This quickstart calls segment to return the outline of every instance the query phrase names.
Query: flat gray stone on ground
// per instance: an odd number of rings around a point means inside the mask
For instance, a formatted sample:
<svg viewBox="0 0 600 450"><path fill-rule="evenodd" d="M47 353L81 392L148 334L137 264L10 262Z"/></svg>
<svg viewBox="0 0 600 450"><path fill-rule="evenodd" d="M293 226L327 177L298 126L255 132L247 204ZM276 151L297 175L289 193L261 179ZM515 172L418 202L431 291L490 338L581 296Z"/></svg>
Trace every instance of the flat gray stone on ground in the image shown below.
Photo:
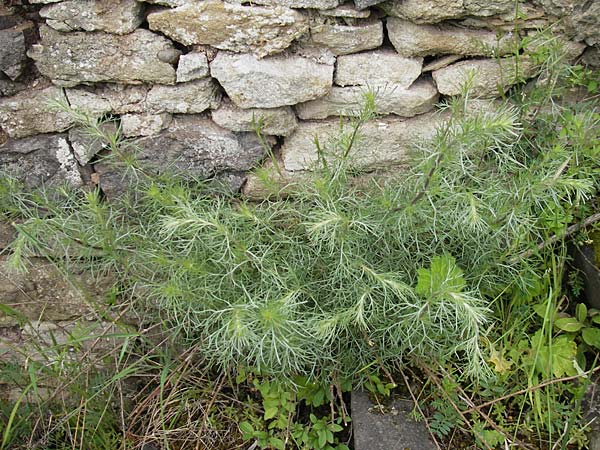
<svg viewBox="0 0 600 450"><path fill-rule="evenodd" d="M413 402L409 400L397 400L388 408L386 413L382 414L369 398L368 393L353 391L351 395L351 401L352 421L355 450L437 450L424 424L409 419L408 415L413 407Z"/></svg>

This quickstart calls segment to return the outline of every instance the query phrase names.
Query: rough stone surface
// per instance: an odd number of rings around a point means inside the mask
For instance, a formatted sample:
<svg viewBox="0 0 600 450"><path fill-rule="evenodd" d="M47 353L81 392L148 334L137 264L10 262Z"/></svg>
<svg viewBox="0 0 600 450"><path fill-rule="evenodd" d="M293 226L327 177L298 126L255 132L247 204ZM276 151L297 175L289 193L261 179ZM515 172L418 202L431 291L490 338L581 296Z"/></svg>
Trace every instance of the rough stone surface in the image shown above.
<svg viewBox="0 0 600 450"><path fill-rule="evenodd" d="M128 113L141 113L146 111L146 99L150 88L146 85L142 85L134 86L130 85L107 84L99 85L93 89L76 88L66 89L65 92L70 105L73 107L95 115L101 115L107 113L121 114Z"/></svg>
<svg viewBox="0 0 600 450"><path fill-rule="evenodd" d="M172 115L168 113L158 113L154 114L125 114L121 116L121 129L124 137L150 136L155 135L168 127L172 120Z"/></svg>
<svg viewBox="0 0 600 450"><path fill-rule="evenodd" d="M56 100L65 102L65 97L60 88L52 86L43 88L21 92L15 96L0 98L0 129L15 139L37 134L63 131L73 124L72 120L66 113L58 112L53 112L50 103Z"/></svg>
<svg viewBox="0 0 600 450"><path fill-rule="evenodd" d="M336 17L355 18L368 18L372 12L368 9L362 10L357 9L352 3L346 3L335 8L319 11L322 16Z"/></svg>
<svg viewBox="0 0 600 450"><path fill-rule="evenodd" d="M167 39L144 29L138 29L130 34L122 36L102 32L88 33L84 32L62 33L45 26L40 26L41 41L28 52L28 56L35 60L38 70L57 84L65 86L73 86L86 82L103 82L138 83L142 82L171 84L175 83L175 68L168 62L163 62L161 58L171 60L173 52L178 53L171 42Z"/></svg>
<svg viewBox="0 0 600 450"><path fill-rule="evenodd" d="M311 25L311 41L315 44L323 46L327 48L337 55L344 55L348 54L376 48L382 45L383 41L383 23L379 20L375 21L358 22L356 25L347 25L324 23Z"/></svg>
<svg viewBox="0 0 600 450"><path fill-rule="evenodd" d="M355 166L362 169L385 168L391 166L397 166L405 163L407 152L414 146L434 137L437 127L445 120L443 115L435 113L428 113L409 119L394 118L390 117L369 122L362 127L359 139L355 143L350 155ZM314 144L315 135L319 137L320 143L327 149L327 143L339 135L340 126L339 119L329 119L322 121L314 121L300 122L295 132L286 139L282 147L282 158L286 171L297 171L310 170L318 159L317 151Z"/></svg>
<svg viewBox="0 0 600 450"><path fill-rule="evenodd" d="M0 221L0 250L7 248L10 244L16 237L16 231L11 224L6 222Z"/></svg>
<svg viewBox="0 0 600 450"><path fill-rule="evenodd" d="M514 4L514 0L497 0L493 1L483 0L394 0L383 4L383 8L389 15L402 18L418 24L429 23L436 23L444 20L460 18L470 15L477 16L488 16L506 13L512 10Z"/></svg>
<svg viewBox="0 0 600 450"><path fill-rule="evenodd" d="M68 282L60 272L47 260L39 258L28 259L29 269L28 273L16 273L10 270L7 264L7 256L0 256L0 297L3 303L16 310L32 321L51 321L55 320L62 321L78 317L93 317L94 307L89 303L92 296L86 296L85 292L76 288L73 284ZM74 274L85 290L89 290L87 294L99 294L102 290L101 285L94 283L89 276ZM0 315L0 326L6 327L17 324L15 319L4 315Z"/></svg>
<svg viewBox="0 0 600 450"><path fill-rule="evenodd" d="M178 83L182 82L186 82L207 77L209 74L209 68L208 59L205 53L201 52L193 52L181 56L178 63L176 75L176 80Z"/></svg>
<svg viewBox="0 0 600 450"><path fill-rule="evenodd" d="M407 88L420 76L423 60L422 58L405 58L390 50L379 50L375 51L343 56L338 57L334 81L338 86L359 85L374 85L390 83L402 89Z"/></svg>
<svg viewBox="0 0 600 450"><path fill-rule="evenodd" d="M280 52L289 46L293 40L308 32L308 21L302 13L288 8L280 7L269 8L246 6L209 0L205 2L188 4L174 9L151 13L148 17L150 28L161 32L184 45L205 44L221 49L237 52L252 52L261 57L267 55Z"/></svg>
<svg viewBox="0 0 600 450"><path fill-rule="evenodd" d="M33 24L29 22L18 25L8 29L0 30L0 72L4 73L9 78L13 80L17 79L22 73L25 67L27 58L26 55L26 33L31 31Z"/></svg>
<svg viewBox="0 0 600 450"><path fill-rule="evenodd" d="M251 3L254 3L260 5L276 6L280 5L292 8L299 8L322 9L329 9L334 8L340 4L344 0L256 0Z"/></svg>
<svg viewBox="0 0 600 450"><path fill-rule="evenodd" d="M446 54L476 56L501 56L511 52L513 40L507 32L500 39L496 32L481 30L472 30L450 25L417 25L405 20L391 17L387 21L387 27L389 39L398 53L407 57L416 56L444 55Z"/></svg>
<svg viewBox="0 0 600 450"><path fill-rule="evenodd" d="M91 135L83 129L75 127L70 129L68 133L68 138L72 148L75 157L81 166L84 166L89 163L94 156L104 149L105 144L100 137ZM117 125L113 122L107 122L101 125L104 132L111 134L117 132Z"/></svg>
<svg viewBox="0 0 600 450"><path fill-rule="evenodd" d="M289 135L297 126L297 121L294 113L290 107L284 107L269 109L258 108L242 109L229 102L224 102L220 107L212 112L212 118L215 123L224 128L237 132L254 132L257 124L261 124L261 133L266 135L285 136Z"/></svg>
<svg viewBox="0 0 600 450"><path fill-rule="evenodd" d="M528 58L522 57L519 63L519 73L517 74L515 58L469 60L456 63L431 73L440 93L446 95L456 95L460 94L464 85L471 79L471 95L475 97L494 98L503 93L520 79L532 77L535 73L536 69L533 63Z"/></svg>
<svg viewBox="0 0 600 450"><path fill-rule="evenodd" d="M435 59L423 66L422 71L424 73L429 72L440 69L458 61L464 57L461 55L446 55Z"/></svg>
<svg viewBox="0 0 600 450"><path fill-rule="evenodd" d="M238 106L244 108L271 108L299 103L317 98L328 93L332 86L333 70L333 65L319 64L309 59L296 56L287 57L275 56L260 60L249 54L238 55L223 53L219 53L216 58L211 64L211 73L221 84L232 101Z"/></svg>
<svg viewBox="0 0 600 450"><path fill-rule="evenodd" d="M234 133L218 126L208 119L200 116L190 115L175 117L168 128L157 135L138 139L137 144L141 150L137 153L140 164L147 168L158 172L171 171L191 176L208 177L218 173L230 171L245 171L253 167L262 159L264 151L257 137L252 133ZM109 197L113 197L124 191L128 181L122 173L104 163L98 163L96 167L101 188Z"/></svg>
<svg viewBox="0 0 600 450"><path fill-rule="evenodd" d="M361 10L384 2L386 0L354 0L354 4L355 3L357 8Z"/></svg>
<svg viewBox="0 0 600 450"><path fill-rule="evenodd" d="M0 147L0 169L12 174L31 188L43 185L55 185L67 182L73 186L81 186L82 180L78 166L72 153L65 134L44 134L15 140L10 140Z"/></svg>
<svg viewBox="0 0 600 450"><path fill-rule="evenodd" d="M45 18L48 25L57 30L67 32L76 30L95 31L103 31L120 34L132 33L143 22L143 5L135 0L68 0L44 7L40 11L40 15Z"/></svg>
<svg viewBox="0 0 600 450"><path fill-rule="evenodd" d="M375 102L376 112L383 115L390 114L406 117L410 117L430 111L438 101L438 91L430 80L420 80L408 89L390 84L373 89L376 95ZM333 87L331 93L324 97L312 101L297 105L296 108L299 118L306 120L313 119L323 119L330 116L357 116L364 102L363 97L366 91L365 87L359 86Z"/></svg>
<svg viewBox="0 0 600 450"><path fill-rule="evenodd" d="M212 79L207 78L186 83L182 83L171 86L166 86L156 85L151 88L146 99L147 105L147 109L152 112L164 112L184 114L192 114L202 112L209 108L218 106L221 96L218 86Z"/></svg>
<svg viewBox="0 0 600 450"><path fill-rule="evenodd" d="M571 37L579 41L583 40L589 45L596 45L600 44L600 2L596 1L554 0L537 0L537 3L541 4L547 13L561 18L562 25Z"/></svg>
<svg viewBox="0 0 600 450"><path fill-rule="evenodd" d="M355 449L360 450L433 450L437 449L432 441L425 425L421 422L416 422L409 419L409 415L414 407L411 400L400 400L394 401L391 407L381 408L373 404L366 392L353 391L351 395L352 421Z"/></svg>

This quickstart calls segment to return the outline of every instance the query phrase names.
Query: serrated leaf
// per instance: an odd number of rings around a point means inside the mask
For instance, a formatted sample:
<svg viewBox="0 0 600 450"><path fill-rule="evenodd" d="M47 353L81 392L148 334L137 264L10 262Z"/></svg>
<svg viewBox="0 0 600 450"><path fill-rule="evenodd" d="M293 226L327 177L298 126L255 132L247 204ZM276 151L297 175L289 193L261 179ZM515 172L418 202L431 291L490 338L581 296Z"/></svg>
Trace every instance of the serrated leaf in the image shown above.
<svg viewBox="0 0 600 450"><path fill-rule="evenodd" d="M429 269L422 268L418 270L418 278L415 292L420 295L426 297L442 297L452 293L460 293L466 286L462 270L457 266L454 258L447 253L433 258Z"/></svg>
<svg viewBox="0 0 600 450"><path fill-rule="evenodd" d="M582 338L585 343L596 348L600 349L600 328L595 328L589 327L583 329L582 334Z"/></svg>
<svg viewBox="0 0 600 450"><path fill-rule="evenodd" d="M578 331L583 328L583 324L576 319L571 317L565 318L559 318L554 321L554 325L561 330L568 332L574 332Z"/></svg>
<svg viewBox="0 0 600 450"><path fill-rule="evenodd" d="M584 322L586 318L588 313L587 306L582 303L578 303L576 307L576 317L578 321L583 323Z"/></svg>

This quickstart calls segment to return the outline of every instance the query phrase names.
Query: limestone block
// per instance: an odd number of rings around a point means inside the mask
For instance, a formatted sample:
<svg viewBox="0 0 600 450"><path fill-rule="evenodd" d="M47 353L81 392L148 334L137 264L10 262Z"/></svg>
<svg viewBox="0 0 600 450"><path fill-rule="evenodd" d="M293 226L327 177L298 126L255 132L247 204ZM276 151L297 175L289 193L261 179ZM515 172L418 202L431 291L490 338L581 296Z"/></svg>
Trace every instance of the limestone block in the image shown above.
<svg viewBox="0 0 600 450"><path fill-rule="evenodd" d="M99 137L91 134L84 129L77 127L69 129L68 138L75 157L81 166L88 164L93 157L105 148L106 142ZM117 133L117 125L112 121L101 124L101 127L104 132L110 135Z"/></svg>
<svg viewBox="0 0 600 450"><path fill-rule="evenodd" d="M280 56L275 56L263 59L259 59L249 54L238 55L220 52L210 65L212 76L216 78L234 103L241 108L271 108L295 104L314 99L327 94L331 88L333 79L333 65L317 63L310 59L297 56L284 57Z"/></svg>
<svg viewBox="0 0 600 450"><path fill-rule="evenodd" d="M506 13L513 10L514 6L514 0L497 0L493 1L483 0L392 0L381 5L386 13L392 16L405 19L417 24L433 23L437 23L445 20L461 18L467 16L488 16Z"/></svg>
<svg viewBox="0 0 600 450"><path fill-rule="evenodd" d="M374 21L358 22L354 25L347 25L327 23L315 24L311 26L311 41L315 44L323 46L327 48L337 55L344 55L376 48L382 45L383 41L383 25L381 21L378 20Z"/></svg>
<svg viewBox="0 0 600 450"><path fill-rule="evenodd" d="M202 52L193 52L182 55L179 59L176 75L178 83L190 81L203 78L209 76L209 66L206 54Z"/></svg>
<svg viewBox="0 0 600 450"><path fill-rule="evenodd" d="M374 89L375 95L376 112L383 115L390 114L406 117L410 117L430 111L438 101L438 91L430 80L420 80L407 89L397 85L389 84ZM323 119L330 116L358 116L364 102L363 100L366 88L362 86L352 86L348 87L333 87L331 93L324 97L297 105L296 110L300 119Z"/></svg>
<svg viewBox="0 0 600 450"><path fill-rule="evenodd" d="M268 109L262 108L258 108L242 109L229 102L225 102L217 109L212 111L212 117L213 121L224 128L228 129L235 132L255 132L255 128L257 124L261 124L261 133L266 135L283 136L289 135L297 126L296 116L290 107L284 107Z"/></svg>
<svg viewBox="0 0 600 450"><path fill-rule="evenodd" d="M218 126L209 119L195 115L175 116L169 127L157 135L138 139L137 144L140 150L136 154L141 165L150 171L162 172L171 171L185 175L205 178L219 173L231 171L245 171L256 165L264 157L264 151L257 137L252 133L234 133ZM95 165L99 178L99 184L109 198L118 195L126 190L128 179L119 170L104 163L99 163Z"/></svg>
<svg viewBox="0 0 600 450"><path fill-rule="evenodd" d="M370 121L362 127L357 140L350 153L351 162L358 168L365 169L387 168L404 164L406 160L406 155L415 145L422 144L435 136L436 130L446 119L444 115L436 113L430 113L407 119L389 117L384 119ZM299 171L310 170L318 160L317 152L314 142L316 135L323 147L328 148L327 142L334 142L340 131L340 119L328 119L323 121L314 121L300 122L296 131L285 140L281 150L285 169L289 171Z"/></svg>
<svg viewBox="0 0 600 450"><path fill-rule="evenodd" d="M150 136L155 135L168 127L172 120L172 115L168 113L159 113L155 114L125 114L121 116L121 129L124 137Z"/></svg>
<svg viewBox="0 0 600 450"><path fill-rule="evenodd" d="M376 85L390 83L401 89L407 88L420 76L423 62L423 58L405 58L390 50L377 50L379 51L366 52L358 54L347 55L338 57L334 81L338 86L359 85Z"/></svg>
<svg viewBox="0 0 600 450"><path fill-rule="evenodd" d="M351 3L346 3L331 9L322 10L318 13L323 16L335 17L354 18L367 18L371 15L371 11L367 9L361 10L356 7Z"/></svg>
<svg viewBox="0 0 600 450"><path fill-rule="evenodd" d="M536 72L536 67L528 57L521 57L518 66L514 57L499 59L483 59L462 61L432 72L433 78L440 93L446 95L459 95L462 91L463 86L470 80L470 95L475 97L490 98L498 97L510 87L520 80L533 77Z"/></svg>
<svg viewBox="0 0 600 450"><path fill-rule="evenodd" d="M25 67L27 59L26 54L26 34L33 32L33 25L30 21L7 29L0 30L0 72L4 73L9 78L13 80L17 79L22 73Z"/></svg>
<svg viewBox="0 0 600 450"><path fill-rule="evenodd" d="M94 308L90 303L90 299L94 298L94 294L99 295L103 288L103 284L94 282L91 277L75 273L71 274L78 280L81 290L66 280L63 274L52 264L45 259L37 258L28 259L29 269L27 273L16 273L10 270L7 264L8 256L0 256L0 297L3 303L19 312L32 321L58 321L81 317L93 317ZM0 314L0 326L8 326L16 324L16 319Z"/></svg>
<svg viewBox="0 0 600 450"><path fill-rule="evenodd" d="M387 21L388 36L394 47L399 54L409 57L416 56L447 55L446 54L474 56L501 56L510 53L513 49L513 39L509 33L503 33L499 37L496 32L484 30L475 30L449 25L417 25L406 20L390 17Z"/></svg>
<svg viewBox="0 0 600 450"><path fill-rule="evenodd" d="M192 114L202 112L209 108L216 108L220 101L221 96L218 85L211 78L207 78L186 83L180 83L173 86L156 85L152 87L148 93L146 102L148 111L153 112L164 112L184 114Z"/></svg>
<svg viewBox="0 0 600 450"><path fill-rule="evenodd" d="M308 31L308 21L302 13L285 7L258 7L227 3L221 1L210 0L203 2L187 4L176 8L149 14L148 21L151 29L156 30L185 45L202 44L236 52L252 52L260 57L279 52L290 46L291 42Z"/></svg>
<svg viewBox="0 0 600 450"><path fill-rule="evenodd" d="M337 7L344 0L257 0L252 2L259 5L277 6L279 5L294 8L324 9L329 9ZM242 0L233 0L237 2Z"/></svg>
<svg viewBox="0 0 600 450"><path fill-rule="evenodd" d="M175 70L171 63L173 56L179 53L168 39L144 29L138 29L132 33L122 36L100 32L91 33L83 32L62 33L45 26L40 26L41 41L28 52L28 56L35 60L38 70L57 84L70 87L81 83L102 82L138 83L143 82L169 84L175 83Z"/></svg>
<svg viewBox="0 0 600 450"><path fill-rule="evenodd" d="M93 88L71 88L65 89L65 93L71 106L94 115L101 115L107 113L119 114L132 113L143 113L146 109L146 100L150 87L146 85L128 85L107 84L103 85L98 85Z"/></svg>
<svg viewBox="0 0 600 450"><path fill-rule="evenodd" d="M0 98L0 129L7 133L10 137L16 139L40 133L61 132L72 126L72 119L65 113L52 111L51 102L57 100L67 103L64 94L59 87L50 86L21 92L11 97Z"/></svg>
<svg viewBox="0 0 600 450"><path fill-rule="evenodd" d="M68 0L46 6L40 10L40 16L46 19L46 23L51 27L57 30L67 32L76 30L95 31L102 31L119 34L125 34L133 32L142 22L144 18L143 11L143 5L135 0Z"/></svg>
<svg viewBox="0 0 600 450"><path fill-rule="evenodd" d="M10 140L0 147L0 169L11 174L31 188L43 185L54 185L66 182L74 186L82 186L82 180L77 163L72 153L65 134L42 134L21 139Z"/></svg>
<svg viewBox="0 0 600 450"><path fill-rule="evenodd" d="M354 0L354 2L359 10L362 10L371 6L373 6L384 2L386 0Z"/></svg>

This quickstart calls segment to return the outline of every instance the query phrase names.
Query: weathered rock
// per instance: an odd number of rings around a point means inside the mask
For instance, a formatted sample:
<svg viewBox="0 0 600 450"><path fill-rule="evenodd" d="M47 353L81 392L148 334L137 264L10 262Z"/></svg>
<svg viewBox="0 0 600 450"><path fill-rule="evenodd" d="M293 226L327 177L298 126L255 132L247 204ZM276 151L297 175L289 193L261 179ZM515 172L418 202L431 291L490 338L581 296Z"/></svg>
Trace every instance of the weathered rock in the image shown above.
<svg viewBox="0 0 600 450"><path fill-rule="evenodd" d="M42 134L36 136L13 140L9 141L0 147L0 168L4 171L11 174L31 188L43 185L54 185L66 182L74 186L79 186L83 183L78 167L69 145L65 134Z"/></svg>
<svg viewBox="0 0 600 450"><path fill-rule="evenodd" d="M94 135L82 128L75 127L69 130L68 137L70 143L75 157L81 166L85 166L96 155L105 148L106 143L101 136ZM101 124L100 126L101 130L109 136L117 133L117 125L112 121Z"/></svg>
<svg viewBox="0 0 600 450"><path fill-rule="evenodd" d="M19 312L25 317L33 321L45 320L50 321L60 321L80 317L94 317L94 305L89 303L94 297L98 298L103 289L101 284L93 281L91 277L74 273L81 289L77 288L74 283L70 283L56 267L45 259L37 258L28 259L29 269L27 273L16 273L10 270L7 263L7 256L0 256L0 297L3 303ZM0 326L6 327L17 324L16 318L0 314Z"/></svg>
<svg viewBox="0 0 600 450"><path fill-rule="evenodd" d="M297 126L297 122L295 114L290 107L284 107L269 109L258 108L242 109L229 102L225 102L217 109L212 111L212 118L215 123L222 127L235 132L255 132L257 124L261 125L260 130L262 134L278 136L288 136Z"/></svg>
<svg viewBox="0 0 600 450"><path fill-rule="evenodd" d="M172 7L176 7L184 5L198 1L196 0L136 0L138 1L147 3L167 6Z"/></svg>
<svg viewBox="0 0 600 450"><path fill-rule="evenodd" d="M137 144L140 150L136 154L141 165L150 171L162 172L170 171L189 176L208 177L222 172L233 171L245 171L256 165L262 159L264 151L257 137L252 133L234 133L218 126L209 119L199 116L189 115L175 117L168 128L157 135L138 139ZM129 180L121 172L105 163L100 163L95 165L101 187L108 197L114 197L125 191Z"/></svg>
<svg viewBox="0 0 600 450"><path fill-rule="evenodd" d="M311 25L311 41L315 44L323 46L327 48L337 55L344 55L376 48L382 45L383 41L383 25L381 21L377 20L376 21L360 22L354 25L347 25L327 23L323 23Z"/></svg>
<svg viewBox="0 0 600 450"><path fill-rule="evenodd" d="M308 21L302 13L288 8L280 7L269 8L238 5L220 1L208 0L208 1L188 4L177 8L149 14L148 21L151 29L159 31L173 39L186 45L203 44L226 50L237 52L252 52L261 57L280 52L290 46L291 42L308 31Z"/></svg>
<svg viewBox="0 0 600 450"><path fill-rule="evenodd" d="M33 29L33 25L30 21L7 29L0 30L0 71L12 80L17 79L22 73L25 67L27 59L26 54L26 33L31 33Z"/></svg>
<svg viewBox="0 0 600 450"><path fill-rule="evenodd" d="M148 112L164 112L186 114L192 114L202 112L209 108L216 108L220 101L221 96L218 85L211 78L207 78L186 83L182 83L172 86L156 85L151 88L146 99Z"/></svg>
<svg viewBox="0 0 600 450"><path fill-rule="evenodd" d="M379 50L375 51L343 56L338 57L334 81L338 86L359 85L376 85L390 83L402 89L408 88L420 75L423 62L423 58L405 58L390 50Z"/></svg>
<svg viewBox="0 0 600 450"><path fill-rule="evenodd" d="M464 86L469 81L470 95L477 97L497 97L504 93L508 88L521 80L533 77L537 69L528 57L521 57L519 63L516 63L515 58L493 59L483 59L462 61L432 72L433 78L440 93L446 95L457 95L461 93Z"/></svg>
<svg viewBox="0 0 600 450"><path fill-rule="evenodd" d="M20 92L16 96L0 98L0 129L7 133L10 137L16 139L40 133L60 132L65 130L72 125L73 121L66 113L52 111L51 102L58 101L66 103L65 95L59 87L49 87Z"/></svg>
<svg viewBox="0 0 600 450"><path fill-rule="evenodd" d="M176 75L176 80L178 83L191 81L209 76L209 66L206 54L202 52L192 52L181 56L178 63Z"/></svg>
<svg viewBox="0 0 600 450"><path fill-rule="evenodd" d="M422 71L424 73L429 72L440 69L449 65L462 59L464 57L461 55L446 55L448 56L443 56L435 59L423 66Z"/></svg>
<svg viewBox="0 0 600 450"><path fill-rule="evenodd" d="M363 9L382 3L387 0L354 0L354 4L355 3L357 8L362 10Z"/></svg>
<svg viewBox="0 0 600 450"><path fill-rule="evenodd" d="M121 129L124 137L150 136L155 135L168 127L172 120L171 114L167 113L155 113L151 114L125 114L121 116Z"/></svg>
<svg viewBox="0 0 600 450"><path fill-rule="evenodd" d="M119 114L130 113L142 113L146 111L146 100L150 87L146 85L140 85L134 86L130 85L107 84L98 86L94 89L74 88L66 89L65 93L71 106L72 107L94 115L101 115L107 113Z"/></svg>
<svg viewBox="0 0 600 450"><path fill-rule="evenodd" d="M352 415L352 422L355 450L433 450L437 448L431 440L428 429L422 422L416 422L408 418L414 407L412 400L395 400L389 408L379 408L371 402L366 392L353 391L351 395Z"/></svg>
<svg viewBox="0 0 600 450"><path fill-rule="evenodd" d="M260 60L249 54L238 55L225 53L219 53L210 66L212 76L216 78L234 103L241 108L271 108L299 103L317 98L328 93L332 86L333 70L333 65L319 64L309 59L296 56L287 57L275 56Z"/></svg>
<svg viewBox="0 0 600 450"><path fill-rule="evenodd" d="M322 9L329 9L337 7L344 0L257 0L252 2L252 3L260 5L277 6L284 6L292 8L299 8Z"/></svg>
<svg viewBox="0 0 600 450"><path fill-rule="evenodd" d="M570 37L578 41L584 40L590 46L600 44L600 1L554 0L537 0L543 7L547 13L561 18L561 24Z"/></svg>
<svg viewBox="0 0 600 450"><path fill-rule="evenodd" d="M369 169L402 165L406 162L406 155L416 144L421 144L434 136L437 128L445 119L443 115L435 113L428 113L410 119L388 118L368 122L361 128L359 136L350 153L351 162L358 168ZM282 147L282 158L286 171L297 171L310 170L318 160L318 156L314 141L317 135L323 148L328 149L328 143L334 142L340 131L340 124L339 119L330 119L322 121L314 121L300 122L295 132L286 139Z"/></svg>
<svg viewBox="0 0 600 450"><path fill-rule="evenodd" d="M347 3L332 9L322 10L318 12L323 16L335 17L354 18L368 18L372 12L368 9L362 10L357 9L352 3Z"/></svg>
<svg viewBox="0 0 600 450"><path fill-rule="evenodd" d="M419 56L442 55L446 54L476 56L501 56L510 53L514 48L513 38L507 33L500 37L494 32L483 30L474 30L462 28L451 25L417 25L405 20L392 17L387 20L388 37L399 54L405 56Z"/></svg>
<svg viewBox="0 0 600 450"><path fill-rule="evenodd" d="M67 32L76 30L95 31L103 31L120 34L132 33L143 22L143 5L135 0L68 0L44 7L40 11L40 16L46 18L46 23L51 27L57 30Z"/></svg>
<svg viewBox="0 0 600 450"><path fill-rule="evenodd" d="M461 18L468 15L479 16L488 16L510 12L514 7L514 0L497 0L492 2L485 0L394 0L381 5L388 15L402 18L418 24L429 23L437 23L445 20Z"/></svg>
<svg viewBox="0 0 600 450"><path fill-rule="evenodd" d="M374 89L375 96L375 112L383 115L390 114L406 117L410 117L430 111L438 101L438 91L430 80L420 80L407 89L393 84L378 87ZM331 93L322 98L300 104L295 107L299 117L304 120L315 119L323 119L330 116L358 116L363 105L366 88L361 86L352 86L350 87L333 87Z"/></svg>
<svg viewBox="0 0 600 450"><path fill-rule="evenodd" d="M145 82L171 84L175 83L175 69L171 64L162 60L177 52L170 40L144 29L138 29L130 34L122 36L101 32L89 33L83 32L61 33L46 26L40 26L41 41L28 52L28 56L35 60L38 70L57 84L65 86L74 86L81 83L107 81L125 83L136 83Z"/></svg>
<svg viewBox="0 0 600 450"><path fill-rule="evenodd" d="M588 47L585 51L582 57L582 62L587 65L595 68L600 70L600 47Z"/></svg>
<svg viewBox="0 0 600 450"><path fill-rule="evenodd" d="M16 231L14 227L8 222L0 221L0 250L7 248L13 241L16 237Z"/></svg>

